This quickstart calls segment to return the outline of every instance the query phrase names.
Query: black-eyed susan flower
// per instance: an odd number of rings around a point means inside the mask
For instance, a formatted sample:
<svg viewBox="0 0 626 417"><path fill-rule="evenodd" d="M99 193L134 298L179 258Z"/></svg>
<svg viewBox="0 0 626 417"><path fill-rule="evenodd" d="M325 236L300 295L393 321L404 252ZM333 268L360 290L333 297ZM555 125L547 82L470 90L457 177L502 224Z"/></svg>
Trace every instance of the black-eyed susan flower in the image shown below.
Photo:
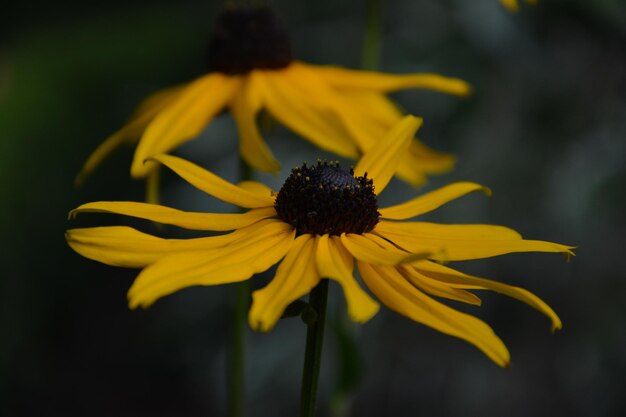
<svg viewBox="0 0 626 417"><path fill-rule="evenodd" d="M519 10L519 4L518 0L499 0L501 4L511 12L515 12ZM525 3L533 5L537 4L538 0L525 0Z"/></svg>
<svg viewBox="0 0 626 417"><path fill-rule="evenodd" d="M503 367L509 362L508 350L487 324L472 316L455 310L431 297L437 297L478 305L480 299L469 290L486 289L505 294L525 302L548 316L554 330L562 327L559 318L547 304L524 289L464 274L440 263L483 258L515 252L556 252L571 254L571 247L543 241L525 240L516 232L505 227L489 225L445 225L407 220L431 211L450 201L473 191L489 192L483 186L468 182L455 183L394 206L379 209L376 195L385 189L422 121L408 115L361 159L353 171L347 172L332 162L294 168L278 193L257 182L230 183L191 163L174 156L160 155L153 158L199 189L221 200L250 210L241 214L192 213L163 206L132 202L98 202L82 205L70 213L101 212L115 213L196 230L234 231L216 236L187 239L162 239L125 226L72 229L67 232L67 241L72 248L83 256L114 266L143 268L128 293L131 308L149 306L161 297L190 286L223 284L246 280L278 263L275 276L267 286L254 292L249 317L249 326L262 331L271 330L287 306L309 292L325 277L338 282L343 289L350 317L357 322L365 322L378 312L379 304L360 285L353 275L354 262L365 285L387 307L416 321L472 343Z"/></svg>
<svg viewBox="0 0 626 417"><path fill-rule="evenodd" d="M282 124L321 148L345 157L355 159L368 150L403 116L385 94L390 92L410 88L421 88L462 96L469 94L469 85L462 80L428 73L400 75L346 69L341 67L312 65L293 59L288 35L278 24L269 8L235 8L226 10L218 20L210 46L208 55L211 72L187 84L155 93L143 102L129 122L100 145L88 159L76 181L81 182L110 152L123 143L137 143L130 174L137 178L145 176L151 168L143 162L154 155L167 153L195 137L222 111L229 110L238 125L240 153L247 163L255 169L268 172L277 172L279 165L260 134L255 118L263 109ZM418 186L427 174L447 172L455 162L453 156L434 151L415 139L398 167L398 176Z"/></svg>

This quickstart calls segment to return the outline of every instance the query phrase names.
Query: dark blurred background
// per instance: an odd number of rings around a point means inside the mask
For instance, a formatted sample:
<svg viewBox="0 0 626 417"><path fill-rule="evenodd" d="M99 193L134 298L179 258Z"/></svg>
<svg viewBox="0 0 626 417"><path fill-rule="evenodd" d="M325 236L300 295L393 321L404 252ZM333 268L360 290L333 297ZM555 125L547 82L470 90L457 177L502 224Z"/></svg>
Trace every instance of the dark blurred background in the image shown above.
<svg viewBox="0 0 626 417"><path fill-rule="evenodd" d="M319 416L626 416L625 248L626 170L626 7L625 1L546 0L511 15L495 0L395 0L382 3L382 53L379 68L391 72L431 71L464 78L473 84L476 94L465 100L417 90L392 95L405 109L426 118L420 136L428 145L460 156L456 171L430 180L425 191L456 180L473 180L492 187L494 197L468 196L426 217L431 221L504 224L520 231L526 237L580 246L569 263L560 255L520 254L456 265L459 269L525 287L542 297L560 314L565 328L551 336L548 321L534 310L502 296L484 294L482 308L465 308L490 323L512 351L512 367L501 370L471 345L436 332L383 309L370 323L357 326L345 321L345 306L338 287L332 285L331 317L325 345L319 405ZM0 44L0 223L2 231L0 317L0 414L8 416L214 416L226 414L225 363L233 289L229 286L187 289L159 301L147 311L129 311L125 295L137 271L109 267L80 257L66 246L63 233L68 227L128 223L127 219L92 214L67 222L67 212L81 203L98 200L143 200L144 185L127 177L133 149L123 149L106 161L81 189L73 189L73 179L90 151L123 123L138 102L152 91L192 79L205 71L206 45L221 2L113 1L15 2L3 7ZM287 416L296 415L305 331L299 319L282 320L270 334L247 333L247 415L252 416ZM292 33L297 57L308 62L360 67L367 8L365 2L355 0L304 2L277 0L273 3ZM230 115L223 115L196 140L177 152L232 180L237 180L236 133ZM279 126L267 134L268 142L286 168L325 155ZM170 175L164 175L163 203L188 210L213 209L216 202ZM415 195L409 187L395 182L381 198L383 204ZM278 188L282 177L259 176ZM271 276L255 277L254 286L262 286ZM137 223L142 230L153 231L154 225Z"/></svg>

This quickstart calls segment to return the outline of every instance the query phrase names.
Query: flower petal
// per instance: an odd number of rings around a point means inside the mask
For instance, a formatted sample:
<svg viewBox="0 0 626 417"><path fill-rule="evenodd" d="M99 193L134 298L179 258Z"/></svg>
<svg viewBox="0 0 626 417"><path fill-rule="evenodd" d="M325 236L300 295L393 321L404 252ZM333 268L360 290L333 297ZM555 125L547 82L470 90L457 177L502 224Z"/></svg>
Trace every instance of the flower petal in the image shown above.
<svg viewBox="0 0 626 417"><path fill-rule="evenodd" d="M486 258L509 253L524 252L540 252L563 253L573 256L572 247L544 241L532 240L525 240L515 231L502 226L466 224L456 225L446 225L422 222L394 222L382 220L375 227L374 232L406 250L412 252L430 252L434 254L428 258L442 262Z"/></svg>
<svg viewBox="0 0 626 417"><path fill-rule="evenodd" d="M361 158L354 169L355 175L362 176L367 172L368 176L374 181L375 190L377 194L381 193L394 175L402 158L405 154L416 132L422 124L422 119L411 115L407 115L399 122L372 148L365 153Z"/></svg>
<svg viewBox="0 0 626 417"><path fill-rule="evenodd" d="M254 330L268 331L272 329L288 305L311 291L319 283L320 278L315 265L315 239L310 235L305 234L296 238L291 248L279 266L275 276L265 288L255 291L252 295L253 301L248 315L250 325Z"/></svg>
<svg viewBox="0 0 626 417"><path fill-rule="evenodd" d="M360 89L383 92L390 92L403 89L414 88L428 89L445 93L461 96L466 96L471 92L471 88L469 84L461 79L442 76L437 74L425 73L406 74L398 75L371 71L353 70L335 66L316 66L315 71L329 83L338 88L353 89Z"/></svg>
<svg viewBox="0 0 626 417"><path fill-rule="evenodd" d="M473 305L481 306L481 299L474 294L461 288L456 284L444 283L429 277L421 273L411 266L403 266L396 268L408 281L422 291L431 295L465 303Z"/></svg>
<svg viewBox="0 0 626 417"><path fill-rule="evenodd" d="M284 71L290 71L289 67L280 71L263 71L262 76L263 81L259 85L266 85L263 94L263 98L269 112L281 123L299 135L307 139L320 148L348 158L357 158L359 154L357 147L354 142L343 129L336 115L315 105L316 97L304 94L284 76ZM308 80L301 80L305 84Z"/></svg>
<svg viewBox="0 0 626 417"><path fill-rule="evenodd" d="M71 248L83 256L113 266L136 268L141 268L155 262L164 256L178 252L203 250L223 247L228 244L243 237L248 238L262 232L271 224L277 221L268 219L223 235L189 239L165 239L146 234L126 226L118 226L70 229L66 233L66 239Z"/></svg>
<svg viewBox="0 0 626 417"><path fill-rule="evenodd" d="M131 168L131 176L136 177L143 177L150 168L144 165L145 160L155 155L168 152L183 143L197 136L204 128L227 104L239 87L241 82L240 77L232 77L217 73L210 73L192 82L181 91L178 97L164 109L150 122L145 131L136 150Z"/></svg>
<svg viewBox="0 0 626 417"><path fill-rule="evenodd" d="M256 208L273 206L275 198L272 196L262 196L235 185L196 165L181 158L168 155L158 155L150 158L161 163L169 168L195 187L223 201L245 208Z"/></svg>
<svg viewBox="0 0 626 417"><path fill-rule="evenodd" d="M353 261L352 257L344 247L338 238L327 235L317 236L316 264L320 277L333 279L341 285L347 301L348 307L348 313L352 320L362 323L367 321L377 313L379 306L359 285L352 274L353 265Z"/></svg>
<svg viewBox="0 0 626 417"><path fill-rule="evenodd" d="M238 127L240 139L239 144L240 152L243 158L254 168L261 171L275 173L280 169L280 165L275 159L260 134L256 121L256 117L262 106L262 97L257 72L253 71L244 82L243 86L235 96L231 107L231 111Z"/></svg>
<svg viewBox="0 0 626 417"><path fill-rule="evenodd" d="M401 204L381 209L380 208L381 217L389 219L402 220L414 217L429 212L438 208L448 202L474 191L482 191L490 197L491 191L487 188L478 184L469 182L458 182L443 187L425 194Z"/></svg>
<svg viewBox="0 0 626 417"><path fill-rule="evenodd" d="M237 184L240 188L258 195L264 198L268 196L272 197L273 193L272 189L264 184L256 181L249 180L243 181Z"/></svg>
<svg viewBox="0 0 626 417"><path fill-rule="evenodd" d="M159 205L136 202L94 202L82 205L70 212L70 218L75 217L78 213L95 212L120 214L144 219L194 230L223 231L232 230L247 226L262 219L277 215L275 209L271 207L257 208L241 214L222 214L194 212L187 212Z"/></svg>
<svg viewBox="0 0 626 417"><path fill-rule="evenodd" d="M500 366L508 366L510 358L509 353L504 344L487 324L472 316L457 311L434 300L424 294L413 286L393 267L374 266L358 261L358 268L366 284L375 295L389 308L415 321L426 325L443 333L463 339L474 345Z"/></svg>
<svg viewBox="0 0 626 417"><path fill-rule="evenodd" d="M80 186L84 181L110 153L124 143L137 141L146 127L154 118L161 111L177 98L182 88L180 87L172 87L155 93L146 98L138 107L135 113L123 127L110 136L94 150L85 163L75 180L75 185Z"/></svg>
<svg viewBox="0 0 626 417"><path fill-rule="evenodd" d="M419 259L426 259L431 253L421 253L413 254L399 249L390 245L383 247L379 246L376 241L377 236L368 234L361 235L357 234L347 234L343 233L340 238L342 244L357 260L372 264L383 265L396 265L413 262Z"/></svg>
<svg viewBox="0 0 626 417"><path fill-rule="evenodd" d="M282 222L274 222L259 233L243 237L220 248L209 250L190 251L166 256L144 269L139 275L128 292L130 307L134 308L138 306L147 307L160 298L187 287L198 285L215 285L240 281L250 278L253 274L262 272L278 262L287 252L293 243L295 231Z"/></svg>
<svg viewBox="0 0 626 417"><path fill-rule="evenodd" d="M561 321L556 313L542 300L532 293L522 288L509 285L495 281L471 276L439 264L428 261L423 261L413 264L417 270L430 277L439 281L451 284L473 285L509 296L525 303L539 311L551 319L553 331L561 329L562 325Z"/></svg>

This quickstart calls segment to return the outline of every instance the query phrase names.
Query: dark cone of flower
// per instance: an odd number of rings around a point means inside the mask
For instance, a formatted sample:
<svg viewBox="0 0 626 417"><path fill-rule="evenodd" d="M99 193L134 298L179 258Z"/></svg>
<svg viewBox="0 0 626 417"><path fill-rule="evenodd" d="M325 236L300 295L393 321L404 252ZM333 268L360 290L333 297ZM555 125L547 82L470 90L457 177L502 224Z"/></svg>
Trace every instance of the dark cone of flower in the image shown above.
<svg viewBox="0 0 626 417"><path fill-rule="evenodd" d="M305 163L300 167L294 168L276 197L275 208L279 217L296 228L298 234L321 234L339 235L344 232L361 234L371 231L377 223L380 215L372 181L365 176L355 177L352 170L348 172L341 169L338 163L318 162L316 166L308 167Z"/></svg>
<svg viewBox="0 0 626 417"><path fill-rule="evenodd" d="M290 41L287 33L279 24L272 10L266 7L251 8L247 7L233 7L225 10L217 20L213 35L209 45L208 55L209 67L213 71L234 75L247 73L254 69L280 69L286 67L293 60Z"/></svg>

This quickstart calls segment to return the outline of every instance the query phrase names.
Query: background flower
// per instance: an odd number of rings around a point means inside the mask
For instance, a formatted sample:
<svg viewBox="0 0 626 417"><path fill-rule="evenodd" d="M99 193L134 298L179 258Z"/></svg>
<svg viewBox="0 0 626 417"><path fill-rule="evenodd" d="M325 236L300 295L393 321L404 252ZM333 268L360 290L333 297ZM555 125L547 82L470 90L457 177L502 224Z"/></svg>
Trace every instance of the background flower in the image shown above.
<svg viewBox="0 0 626 417"><path fill-rule="evenodd" d="M491 200L477 194L448 205L427 218L435 222L490 222L509 225L528 234L581 245L574 262L567 264L557 255L514 255L467 265L472 273L540 290L564 321L564 330L553 336L546 334L544 318L505 296L487 297L480 314L515 351L514 364L503 372L469 346L383 310L357 335L364 361L351 415L468 415L607 416L624 414L622 377L626 371L623 298L626 269L623 253L626 172L624 66L624 1L544 1L511 15L495 0L394 1L383 9L383 71L433 70L457 75L471 82L475 93L468 101L433 93L400 93L392 96L404 107L425 117L422 133L434 148L464 156L453 173L433 179L424 192L461 178L487 184L495 191ZM0 376L3 399L0 414L83 416L223 415L225 401L222 380L229 288L183 290L145 311L129 311L124 295L137 271L108 268L87 260L80 262L62 238L68 210L87 200L141 200L144 185L127 181L131 149L112 156L107 171L98 171L86 188L76 193L71 182L87 156L149 92L187 80L203 63L204 44L193 43L209 37L211 19L222 5L210 2L76 2L14 2L4 5L4 35L0 44L0 161L2 245ZM362 2L276 2L276 7L285 15L301 58L314 63L334 62L357 68L365 13ZM300 369L285 369L283 359L301 361L305 326L296 320L283 320L269 336L248 333L250 356L265 359L249 362L248 409L281 413L296 408ZM236 143L217 138L234 138L237 132L228 117L218 119L203 138L180 149L180 154L235 182L237 177ZM286 169L318 156L317 150L279 127L266 138ZM189 210L221 211L225 208L165 175L163 203ZM326 345L321 390L321 412L339 380L340 323L331 323ZM414 191L393 181L382 196L381 206L402 201ZM93 225L91 215L75 220L75 227ZM263 176L261 180L277 188L280 180ZM330 309L342 311L337 300L331 300Z"/></svg>

